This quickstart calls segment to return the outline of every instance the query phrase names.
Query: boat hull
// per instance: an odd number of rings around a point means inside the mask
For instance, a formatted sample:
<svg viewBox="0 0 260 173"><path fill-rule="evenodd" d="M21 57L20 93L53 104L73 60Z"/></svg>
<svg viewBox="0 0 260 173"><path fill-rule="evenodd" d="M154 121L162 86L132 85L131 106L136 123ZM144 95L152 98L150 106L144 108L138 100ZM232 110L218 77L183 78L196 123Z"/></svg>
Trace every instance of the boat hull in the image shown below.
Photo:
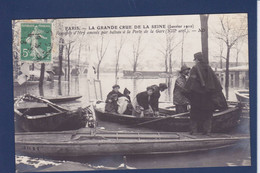
<svg viewBox="0 0 260 173"><path fill-rule="evenodd" d="M235 90L235 94L236 96L238 101L242 103L249 103L249 90L237 90L236 92Z"/></svg>
<svg viewBox="0 0 260 173"><path fill-rule="evenodd" d="M162 139L158 138L151 139L147 138L142 139L139 138L140 134L135 134L124 135L124 137L115 137L121 135L115 132L114 137L111 133L109 136L105 134L98 134L94 135L78 134L76 136L72 134L52 134L37 134L24 136L27 134L16 134L15 145L16 153L25 155L41 157L75 157L97 155L120 155L143 154L173 153L178 153L208 150L226 147L233 145L240 140L247 139L242 137L222 136L209 137L207 136L190 136L186 137L179 133L179 138L175 137L171 138L163 138L162 134ZM169 136L171 134L165 134Z"/></svg>
<svg viewBox="0 0 260 173"><path fill-rule="evenodd" d="M190 121L189 113L186 114L181 116L176 116L165 118L160 119L162 120L156 121L157 117L143 117L141 118L129 115L122 115L104 112L101 111L97 109L95 109L95 114L98 120L101 121L105 121L114 122L134 127L141 127L153 129L163 131L171 131L175 132L179 131L182 132L189 131L189 127ZM214 114L212 120L212 131L215 132L225 132L235 127L239 124L240 116L241 109L237 107L233 107L221 112L215 113ZM164 110L163 113L167 113L172 116L172 112L167 112L167 110ZM146 123L144 122L149 122L147 121L151 121L151 123Z"/></svg>
<svg viewBox="0 0 260 173"><path fill-rule="evenodd" d="M47 100L39 97L28 94L26 94L15 101L14 107L15 119L16 131L38 132L43 131L54 131L69 130L73 130L81 128L86 126L88 117L92 116L92 111L87 108L79 108L76 110L70 110L66 109Z"/></svg>
<svg viewBox="0 0 260 173"><path fill-rule="evenodd" d="M82 115L79 111L73 111L71 112L66 112L58 113L54 115L41 118L32 119L25 116L21 116L15 113L15 116L16 130L19 131L34 132L51 131L76 130L86 126L87 120L86 121L86 116Z"/></svg>
<svg viewBox="0 0 260 173"><path fill-rule="evenodd" d="M54 103L59 103L73 101L78 99L82 97L83 96L60 96L56 97L44 97L44 99L48 100Z"/></svg>

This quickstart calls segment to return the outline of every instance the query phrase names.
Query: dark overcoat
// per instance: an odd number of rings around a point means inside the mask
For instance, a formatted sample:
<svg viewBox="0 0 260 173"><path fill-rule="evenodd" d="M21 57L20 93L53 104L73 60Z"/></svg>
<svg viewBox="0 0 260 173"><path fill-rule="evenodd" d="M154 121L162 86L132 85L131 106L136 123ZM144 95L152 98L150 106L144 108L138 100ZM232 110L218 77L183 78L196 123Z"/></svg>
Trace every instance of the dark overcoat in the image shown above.
<svg viewBox="0 0 260 173"><path fill-rule="evenodd" d="M150 100L149 96L145 90L144 92L142 92L136 95L136 98L138 105L142 106L145 110L150 108L148 107L151 105L151 101L150 103L151 99Z"/></svg>

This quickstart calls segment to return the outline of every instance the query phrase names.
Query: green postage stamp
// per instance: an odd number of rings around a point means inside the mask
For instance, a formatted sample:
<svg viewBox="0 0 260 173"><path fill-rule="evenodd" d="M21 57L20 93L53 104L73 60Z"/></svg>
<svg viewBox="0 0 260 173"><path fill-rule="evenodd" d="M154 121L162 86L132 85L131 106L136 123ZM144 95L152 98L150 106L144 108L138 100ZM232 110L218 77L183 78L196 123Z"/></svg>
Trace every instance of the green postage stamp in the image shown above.
<svg viewBox="0 0 260 173"><path fill-rule="evenodd" d="M52 44L51 43L52 25L48 23L22 23L21 26L21 61L34 61L47 62L51 62L52 58L51 53Z"/></svg>

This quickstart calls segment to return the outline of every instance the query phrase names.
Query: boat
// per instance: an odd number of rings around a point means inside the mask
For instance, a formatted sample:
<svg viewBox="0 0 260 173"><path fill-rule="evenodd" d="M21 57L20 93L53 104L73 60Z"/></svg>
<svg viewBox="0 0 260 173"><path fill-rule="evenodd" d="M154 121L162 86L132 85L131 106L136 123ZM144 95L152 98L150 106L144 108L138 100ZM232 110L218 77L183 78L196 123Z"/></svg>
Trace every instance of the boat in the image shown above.
<svg viewBox="0 0 260 173"><path fill-rule="evenodd" d="M41 97L43 96L38 96L38 97L49 101L53 103L57 103L68 102L76 100L82 97L83 96L77 95L75 96L47 96ZM15 101L18 99L16 98L13 100Z"/></svg>
<svg viewBox="0 0 260 173"><path fill-rule="evenodd" d="M236 90L235 93L237 100L242 103L247 103L248 105L249 101L249 90Z"/></svg>
<svg viewBox="0 0 260 173"><path fill-rule="evenodd" d="M55 96L57 97L51 96L45 96L41 98L43 98L51 102L56 103L67 102L76 100L82 97L83 96L77 95L79 96Z"/></svg>
<svg viewBox="0 0 260 173"><path fill-rule="evenodd" d="M98 121L104 121L115 122L121 124L127 125L127 127L140 127L152 129L156 130L165 131L182 132L189 131L190 116L189 112L178 114L176 114L174 106L165 107L159 109L160 116L156 117L138 117L131 115L112 113L105 112L102 106L98 104L105 104L102 102L97 102L94 108L96 117ZM240 120L240 115L241 109L239 105L229 105L228 109L221 111L215 111L213 115L212 124L212 132L226 132L232 129L238 125Z"/></svg>
<svg viewBox="0 0 260 173"><path fill-rule="evenodd" d="M45 99L29 94L25 94L17 99L14 104L15 122L16 126L16 130L18 130L30 132L49 131L72 130L81 128L86 126L88 119L93 116L93 115L89 107L83 108L79 108L76 110L69 110L55 104Z"/></svg>
<svg viewBox="0 0 260 173"><path fill-rule="evenodd" d="M15 133L15 148L16 154L23 155L41 157L62 157L60 158L69 157L74 157L100 155L121 155L144 154L178 153L182 153L215 149L231 146L242 140L249 140L249 135L236 135L234 136L222 134L211 134L210 136L204 135L190 135L187 133L161 132L137 132L119 131L121 132L113 131L104 131L93 129L82 132L76 131L54 132L35 132Z"/></svg>

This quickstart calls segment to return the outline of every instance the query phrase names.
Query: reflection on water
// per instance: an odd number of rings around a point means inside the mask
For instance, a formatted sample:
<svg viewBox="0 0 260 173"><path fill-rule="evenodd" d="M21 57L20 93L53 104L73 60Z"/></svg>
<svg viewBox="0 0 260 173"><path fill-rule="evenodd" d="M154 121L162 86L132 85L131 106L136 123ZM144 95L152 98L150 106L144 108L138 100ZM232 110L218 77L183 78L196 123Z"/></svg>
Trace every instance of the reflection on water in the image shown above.
<svg viewBox="0 0 260 173"><path fill-rule="evenodd" d="M199 167L237 166L247 166L251 165L251 162L249 140L233 147L209 151L181 154L145 155L127 156L127 166L139 169L170 168ZM32 85L14 86L14 96L16 97L26 93L30 93L36 95L47 96L64 95L82 95L82 98L69 104L62 105L69 108L76 108L88 104L90 100L95 99L95 92L92 84L88 82L86 76L72 76L70 82L62 80L60 85L58 81L49 82L45 81L43 87L39 89L38 85ZM141 79L129 79L119 78L118 83L121 87L121 92L123 92L124 88L128 88L131 92L131 98L133 99L136 94L145 90L147 86L162 83L167 83L169 89L162 93L161 96L160 101L172 101L173 97L173 91L174 83L176 78ZM31 158L23 156L16 157L17 167L18 171L35 170L33 171L39 170L39 167L44 168L51 166L59 165L65 161L56 160L56 161L43 159ZM92 157L71 159L72 162L82 163L106 169L104 166L116 169L123 163L123 156L108 156L104 157ZM107 93L111 91L115 81L114 74L105 73L107 74L101 74L103 100ZM122 125L105 122L99 122L99 126L109 130L129 130ZM234 90L242 88L231 87L228 91L229 96L229 100L236 100ZM244 127L234 131L237 132L244 131ZM248 130L249 123L246 128ZM28 167L29 164L30 170Z"/></svg>

